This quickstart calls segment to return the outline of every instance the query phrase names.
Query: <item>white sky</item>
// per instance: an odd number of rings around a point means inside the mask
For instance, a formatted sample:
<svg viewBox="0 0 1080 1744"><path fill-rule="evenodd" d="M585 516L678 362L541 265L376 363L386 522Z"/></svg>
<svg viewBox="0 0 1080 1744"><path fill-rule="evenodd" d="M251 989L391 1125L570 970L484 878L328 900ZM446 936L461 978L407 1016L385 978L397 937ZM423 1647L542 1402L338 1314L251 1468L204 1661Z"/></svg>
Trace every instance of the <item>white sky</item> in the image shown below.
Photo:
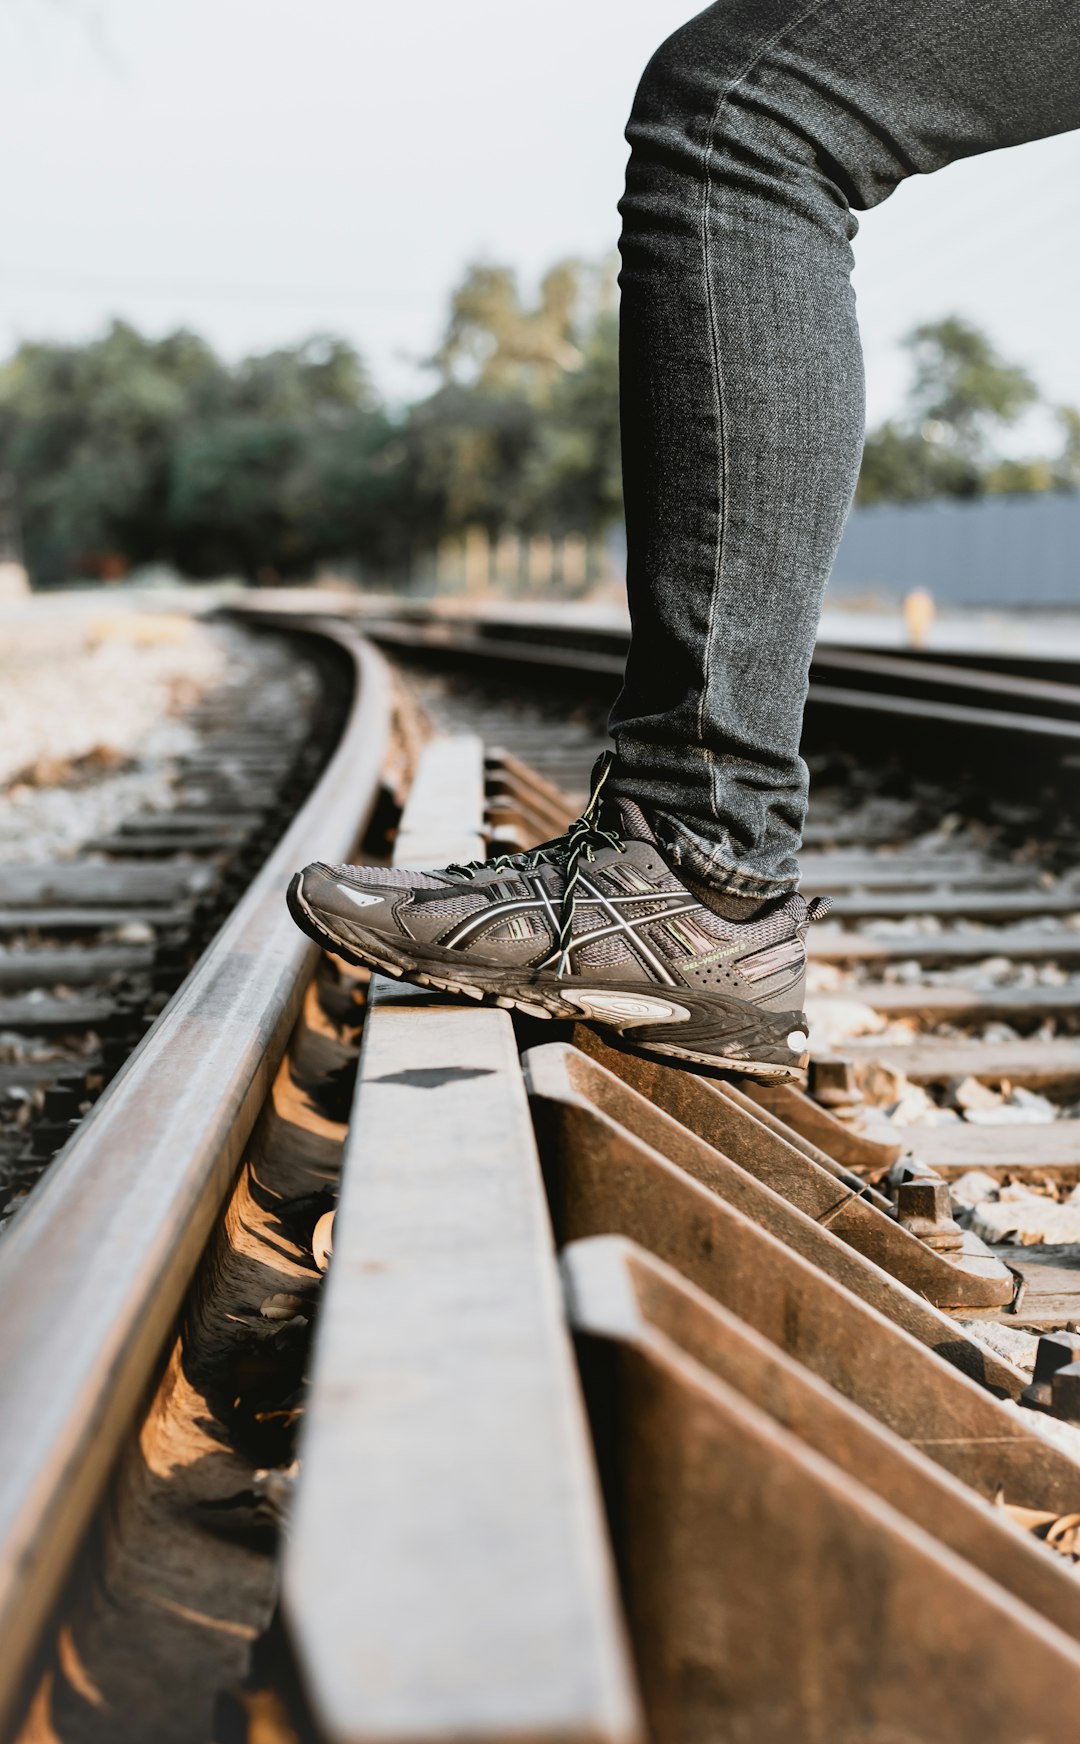
<svg viewBox="0 0 1080 1744"><path fill-rule="evenodd" d="M342 331L361 348L383 390L396 398L424 389L415 363L434 347L450 290L467 260L481 255L515 264L530 278L561 255L599 256L614 247L625 151L622 131L638 73L658 41L697 8L672 0L252 0L0 0L0 351L24 337L86 337L116 312L154 334L188 323L229 355L291 341L315 329ZM967 163L907 186L863 221L856 271L874 421L894 408L905 377L896 338L916 321L956 310L983 324L1008 355L1026 363L1051 396L1080 403L1080 133Z"/></svg>

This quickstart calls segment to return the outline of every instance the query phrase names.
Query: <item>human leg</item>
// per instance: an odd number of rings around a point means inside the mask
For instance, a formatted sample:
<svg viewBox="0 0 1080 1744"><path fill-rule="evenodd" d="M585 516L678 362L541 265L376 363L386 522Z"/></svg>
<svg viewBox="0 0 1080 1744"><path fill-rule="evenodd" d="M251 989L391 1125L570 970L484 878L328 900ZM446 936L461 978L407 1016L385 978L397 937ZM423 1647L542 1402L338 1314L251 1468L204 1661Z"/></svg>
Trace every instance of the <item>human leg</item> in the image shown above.
<svg viewBox="0 0 1080 1744"><path fill-rule="evenodd" d="M632 149L622 209L622 421L632 639L624 687L611 718L617 754L611 789L641 804L684 874L753 908L795 886L807 773L798 753L802 713L822 597L856 481L863 434L862 363L850 276L856 210L878 204L904 179L969 155L1080 126L1080 20L1067 0L1022 7L998 0L721 0L669 38L646 69L627 130Z"/></svg>
<svg viewBox="0 0 1080 1744"><path fill-rule="evenodd" d="M565 836L532 852L432 874L314 864L295 877L289 898L297 923L320 944L377 969L542 1016L585 1018L666 1056L782 1079L798 1069L806 1040L802 1004L808 907L792 888L806 790L797 739L821 595L855 479L862 432L861 367L849 278L853 209L883 200L900 179L970 153L1080 124L1074 9L1064 0L1040 0L1028 9L991 0L720 0L662 49L645 76L630 131L634 149L624 210L624 434L634 636L624 690L612 720L619 760L598 772L591 805Z"/></svg>

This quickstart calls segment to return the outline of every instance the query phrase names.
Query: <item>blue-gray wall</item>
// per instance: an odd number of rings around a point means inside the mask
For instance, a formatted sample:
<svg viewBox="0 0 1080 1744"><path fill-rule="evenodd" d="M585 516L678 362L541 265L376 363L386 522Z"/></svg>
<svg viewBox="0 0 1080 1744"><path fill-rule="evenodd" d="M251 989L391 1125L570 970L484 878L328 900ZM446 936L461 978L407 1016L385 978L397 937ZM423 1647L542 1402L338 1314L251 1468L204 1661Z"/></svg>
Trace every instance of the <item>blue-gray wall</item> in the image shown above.
<svg viewBox="0 0 1080 1744"><path fill-rule="evenodd" d="M848 599L898 601L915 588L927 588L940 602L976 606L1080 607L1080 492L987 497L969 502L951 500L853 509L844 535L829 588L829 599L837 605ZM611 575L625 575L626 551L625 533L621 524L610 530L607 545Z"/></svg>
<svg viewBox="0 0 1080 1744"><path fill-rule="evenodd" d="M854 509L845 532L828 592L833 601L856 597L895 599L920 586L927 589L940 601L961 605L1080 606L1080 492L988 497L969 502L944 500L912 505L886 505Z"/></svg>

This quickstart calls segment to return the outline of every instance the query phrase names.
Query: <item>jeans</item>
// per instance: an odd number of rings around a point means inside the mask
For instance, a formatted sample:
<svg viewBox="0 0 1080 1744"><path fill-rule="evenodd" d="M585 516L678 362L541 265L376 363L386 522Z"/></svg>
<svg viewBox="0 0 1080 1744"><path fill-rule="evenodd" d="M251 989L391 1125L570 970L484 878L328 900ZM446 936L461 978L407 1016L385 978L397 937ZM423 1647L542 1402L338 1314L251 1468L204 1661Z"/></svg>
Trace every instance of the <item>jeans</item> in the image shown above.
<svg viewBox="0 0 1080 1744"><path fill-rule="evenodd" d="M794 888L808 788L799 745L809 666L824 590L856 483L865 422L862 361L850 275L856 210L878 205L903 180L975 154L1080 127L1080 8L1070 0L719 0L675 33L648 64L626 133L632 148L622 212L621 408L632 638L623 688L611 717L617 757L609 787L643 805L689 875L732 896L761 901Z"/></svg>

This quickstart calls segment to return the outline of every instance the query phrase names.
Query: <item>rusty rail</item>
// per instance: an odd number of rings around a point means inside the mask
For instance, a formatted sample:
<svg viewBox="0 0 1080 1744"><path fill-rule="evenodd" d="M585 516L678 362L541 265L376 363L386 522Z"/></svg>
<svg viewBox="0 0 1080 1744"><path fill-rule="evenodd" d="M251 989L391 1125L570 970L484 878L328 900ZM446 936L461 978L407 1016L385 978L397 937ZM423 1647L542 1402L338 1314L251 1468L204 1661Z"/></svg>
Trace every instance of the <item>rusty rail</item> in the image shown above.
<svg viewBox="0 0 1080 1744"><path fill-rule="evenodd" d="M290 922L282 897L289 873L317 847L328 859L348 858L376 802L389 729L389 681L380 657L348 631L329 625L322 628L354 661L354 704L341 742L321 780L208 950L12 1224L0 1249L0 1318L5 1328L0 1373L0 1721L18 1694L25 1668L107 1477L112 1460L158 1357L270 1084L318 954Z"/></svg>

